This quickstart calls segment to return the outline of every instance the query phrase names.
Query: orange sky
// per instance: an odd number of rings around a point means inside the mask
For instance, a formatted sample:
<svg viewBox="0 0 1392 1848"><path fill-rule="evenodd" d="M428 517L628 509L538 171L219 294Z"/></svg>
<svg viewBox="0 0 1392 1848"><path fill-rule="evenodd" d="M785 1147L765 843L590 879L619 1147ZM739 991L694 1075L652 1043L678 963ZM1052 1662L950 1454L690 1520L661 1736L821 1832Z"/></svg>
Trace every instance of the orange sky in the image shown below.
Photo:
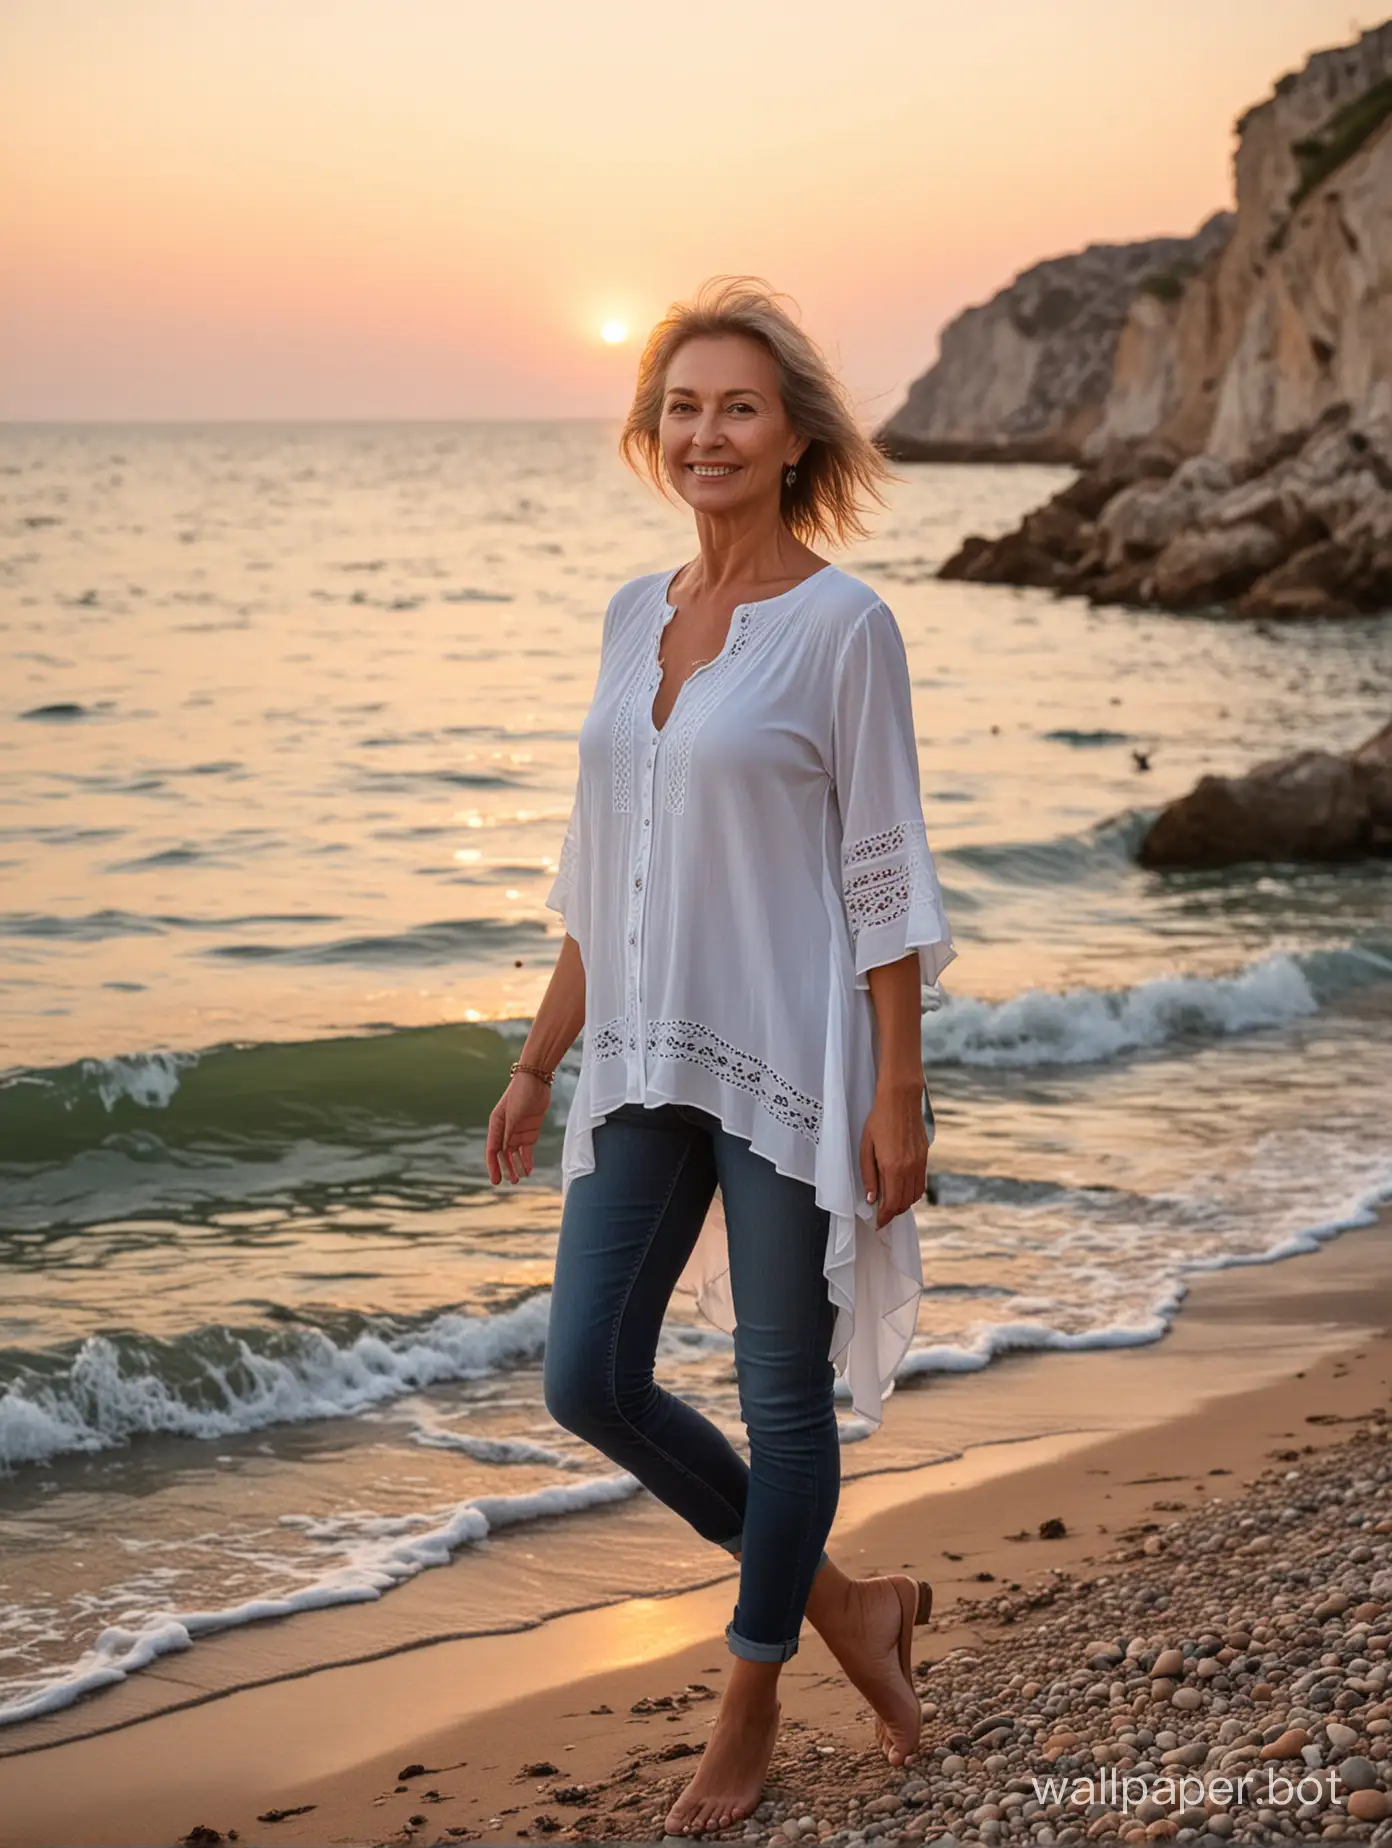
<svg viewBox="0 0 1392 1848"><path fill-rule="evenodd" d="M604 347L597 328L614 317L638 331L711 272L756 271L797 297L807 326L836 356L868 422L880 420L932 357L941 323L1034 260L1091 242L1189 230L1229 198L1233 120L1285 71L1383 17L1342 0L714 0L681 9L644 0L108 0L2 0L0 37L0 416L16 419L616 416L631 385L635 346Z"/></svg>

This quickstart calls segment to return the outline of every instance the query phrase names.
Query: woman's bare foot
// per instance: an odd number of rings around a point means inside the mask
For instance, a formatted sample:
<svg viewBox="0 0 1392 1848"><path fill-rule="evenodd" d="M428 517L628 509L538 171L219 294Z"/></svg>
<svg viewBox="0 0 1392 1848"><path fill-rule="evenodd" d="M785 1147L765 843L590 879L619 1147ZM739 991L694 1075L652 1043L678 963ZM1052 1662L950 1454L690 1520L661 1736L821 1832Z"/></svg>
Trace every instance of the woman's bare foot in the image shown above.
<svg viewBox="0 0 1392 1848"><path fill-rule="evenodd" d="M917 1607L917 1581L898 1575L850 1580L830 1566L819 1574L806 1612L853 1684L863 1694L875 1712L877 1736L890 1765L904 1764L918 1748L921 1730L921 1708L918 1696L904 1669L899 1647L904 1623L913 1619L907 1600Z"/></svg>
<svg viewBox="0 0 1392 1848"><path fill-rule="evenodd" d="M759 1801L777 1737L781 1708L774 1694L780 1664L753 1663L738 1657L698 1769L665 1817L664 1830L669 1835L695 1834L727 1827L751 1815Z"/></svg>

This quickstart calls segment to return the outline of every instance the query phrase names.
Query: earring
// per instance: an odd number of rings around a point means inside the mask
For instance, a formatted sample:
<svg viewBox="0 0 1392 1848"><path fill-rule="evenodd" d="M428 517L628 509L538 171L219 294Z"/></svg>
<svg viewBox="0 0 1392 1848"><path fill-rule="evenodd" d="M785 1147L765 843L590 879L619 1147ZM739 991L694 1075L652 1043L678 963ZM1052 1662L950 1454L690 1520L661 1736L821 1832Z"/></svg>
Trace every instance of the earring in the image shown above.
<svg viewBox="0 0 1392 1848"><path fill-rule="evenodd" d="M785 475L785 480L786 484L790 489L795 484L797 471L795 463L787 468Z"/></svg>

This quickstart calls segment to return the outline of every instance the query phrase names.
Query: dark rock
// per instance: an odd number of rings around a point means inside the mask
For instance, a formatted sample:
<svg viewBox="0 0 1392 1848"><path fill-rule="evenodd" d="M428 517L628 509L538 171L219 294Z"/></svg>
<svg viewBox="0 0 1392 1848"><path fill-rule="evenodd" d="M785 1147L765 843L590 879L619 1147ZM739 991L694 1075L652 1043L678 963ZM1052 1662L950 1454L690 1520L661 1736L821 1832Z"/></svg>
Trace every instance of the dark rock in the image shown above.
<svg viewBox="0 0 1392 1848"><path fill-rule="evenodd" d="M1270 528L1252 520L1234 524L1182 532L1167 545L1154 564L1153 599L1163 607L1182 609L1237 597L1282 560L1282 542Z"/></svg>
<svg viewBox="0 0 1392 1848"><path fill-rule="evenodd" d="M1227 604L1250 618L1343 617L1392 608L1392 499L1382 477L1392 480L1392 438L1380 427L1349 427L1346 406L1338 416L1323 417L1299 440L1274 447L1261 466L1239 466L1203 453L1181 461L1164 449L1112 454L1022 520L1015 530L993 539L970 535L939 570L940 578L1038 588L1131 607L1199 608Z"/></svg>
<svg viewBox="0 0 1392 1848"><path fill-rule="evenodd" d="M1305 545L1250 587L1237 606L1240 613L1257 617L1310 616L1357 613L1345 594L1349 576L1347 548L1327 538Z"/></svg>
<svg viewBox="0 0 1392 1848"><path fill-rule="evenodd" d="M1059 583L1064 573L1065 561L1053 557L1027 536L1022 529L990 544L972 538L940 569L939 577L986 583L1000 583L1053 589Z"/></svg>
<svg viewBox="0 0 1392 1848"><path fill-rule="evenodd" d="M1243 777L1204 776L1190 794L1168 805L1153 822L1136 855L1145 867L1210 868L1255 861L1333 861L1392 855L1392 725L1391 721L1365 743L1346 755L1311 750L1260 764Z"/></svg>

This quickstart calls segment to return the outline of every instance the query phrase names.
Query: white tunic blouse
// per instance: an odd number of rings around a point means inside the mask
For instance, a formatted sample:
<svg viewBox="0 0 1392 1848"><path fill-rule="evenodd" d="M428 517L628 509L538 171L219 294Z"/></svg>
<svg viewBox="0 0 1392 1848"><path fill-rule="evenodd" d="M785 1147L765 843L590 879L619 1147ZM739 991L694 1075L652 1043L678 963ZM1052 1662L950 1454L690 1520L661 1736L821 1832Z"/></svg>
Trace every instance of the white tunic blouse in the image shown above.
<svg viewBox="0 0 1392 1848"><path fill-rule="evenodd" d="M907 658L895 616L867 584L829 564L787 593L736 607L721 654L689 675L660 731L652 724L662 633L675 612L666 595L677 570L637 577L618 589L605 614L596 692L579 734L576 795L548 903L580 948L587 983L581 1067L564 1134L562 1188L594 1168L593 1128L621 1103L679 1102L707 1111L784 1173L809 1183L830 1219L824 1269L836 1314L830 1355L859 1415L876 1424L914 1330L922 1287L921 1251L911 1209L879 1230L860 1175L859 1145L875 1091L877 1031L867 972L918 949L925 1012L942 1004L938 978L955 953L925 832ZM723 1222L710 1215L682 1278L704 1316L727 1333L735 1329Z"/></svg>

